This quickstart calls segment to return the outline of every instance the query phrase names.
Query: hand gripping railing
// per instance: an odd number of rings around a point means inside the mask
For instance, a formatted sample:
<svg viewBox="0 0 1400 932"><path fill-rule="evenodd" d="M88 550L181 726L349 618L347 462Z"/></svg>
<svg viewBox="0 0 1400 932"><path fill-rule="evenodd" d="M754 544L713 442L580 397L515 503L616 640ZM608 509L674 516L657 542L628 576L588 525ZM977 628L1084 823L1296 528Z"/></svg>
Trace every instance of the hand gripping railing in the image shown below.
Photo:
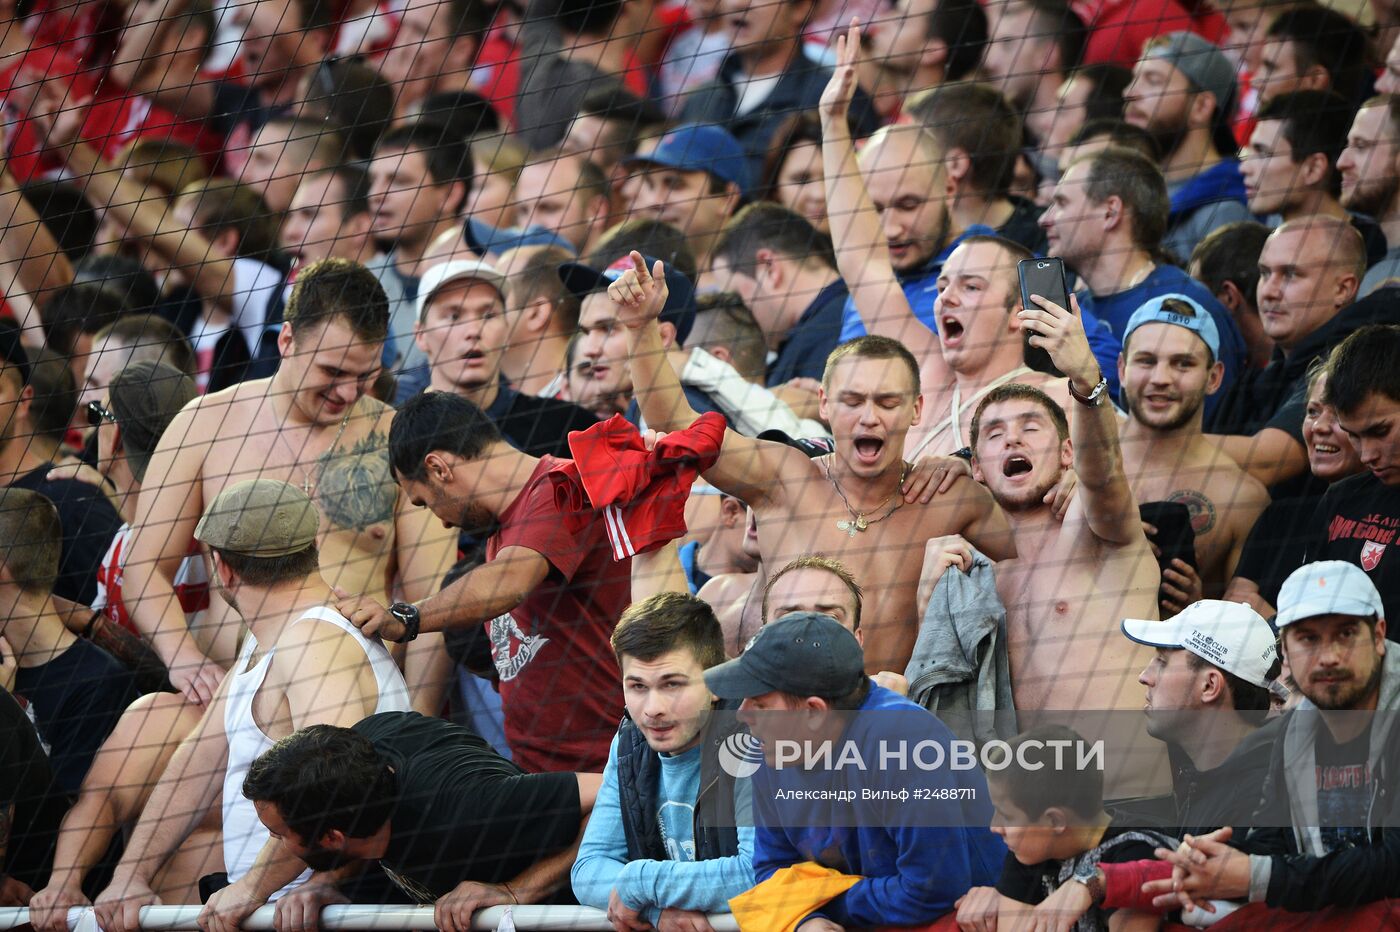
<svg viewBox="0 0 1400 932"><path fill-rule="evenodd" d="M569 906L497 906L478 911L472 918L472 930L497 930L509 909L516 929L527 932L611 932L612 926L603 911L587 907ZM425 932L436 929L432 907L370 905L333 905L322 908L320 928L333 932ZM141 909L141 929L145 932L186 932L199 929L196 922L202 906L150 906ZM68 925L75 932L99 932L92 908L75 907L69 910ZM250 932L271 932L275 907L266 906L256 910L241 927ZM14 929L28 922L28 908L2 907L0 911L0 930ZM718 914L708 917L715 932L739 932L732 914Z"/></svg>

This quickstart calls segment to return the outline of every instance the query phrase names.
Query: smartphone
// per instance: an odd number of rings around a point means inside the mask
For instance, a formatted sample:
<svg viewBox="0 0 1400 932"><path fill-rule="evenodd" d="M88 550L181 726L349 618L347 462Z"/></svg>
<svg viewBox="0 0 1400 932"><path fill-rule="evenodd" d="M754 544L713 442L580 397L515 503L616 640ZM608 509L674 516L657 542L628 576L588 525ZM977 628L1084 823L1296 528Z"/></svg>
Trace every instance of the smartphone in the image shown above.
<svg viewBox="0 0 1400 932"><path fill-rule="evenodd" d="M1022 260L1018 263L1018 273L1022 305L1028 308L1037 307L1029 299L1033 293L1069 310L1071 305L1063 261L1059 258L1047 257ZM1052 363L1048 350L1030 345L1031 330L1023 330L1023 351L1025 365L1033 370L1059 377L1065 375Z"/></svg>
<svg viewBox="0 0 1400 932"><path fill-rule="evenodd" d="M1159 501L1140 504L1140 517L1146 523L1156 527L1157 533L1149 539L1160 551L1159 566L1164 569L1170 566L1172 559L1179 559L1195 569L1197 564L1194 546L1195 536L1189 509L1181 502Z"/></svg>

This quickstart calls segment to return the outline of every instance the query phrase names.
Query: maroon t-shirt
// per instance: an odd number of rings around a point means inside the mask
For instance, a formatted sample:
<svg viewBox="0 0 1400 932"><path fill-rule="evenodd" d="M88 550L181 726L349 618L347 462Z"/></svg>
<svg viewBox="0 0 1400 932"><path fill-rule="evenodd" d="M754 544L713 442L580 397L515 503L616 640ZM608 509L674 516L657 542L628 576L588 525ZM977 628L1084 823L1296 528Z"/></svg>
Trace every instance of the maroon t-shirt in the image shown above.
<svg viewBox="0 0 1400 932"><path fill-rule="evenodd" d="M546 473L561 460L545 455L520 494L499 517L500 530L486 544L488 561L506 547L519 546L541 554L550 564L549 576L513 610L487 623L493 658L499 675L506 737L516 762L529 771L602 771L623 709L619 670L609 641L614 625L630 601L630 560L614 562L602 515L591 511L574 534L555 500L554 488Z"/></svg>

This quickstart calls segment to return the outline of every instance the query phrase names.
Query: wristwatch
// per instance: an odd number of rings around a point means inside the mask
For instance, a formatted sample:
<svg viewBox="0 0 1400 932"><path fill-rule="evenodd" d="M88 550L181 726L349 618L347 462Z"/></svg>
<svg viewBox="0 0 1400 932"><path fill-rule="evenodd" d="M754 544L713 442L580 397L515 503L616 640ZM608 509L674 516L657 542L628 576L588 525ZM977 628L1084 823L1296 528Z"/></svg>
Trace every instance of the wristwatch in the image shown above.
<svg viewBox="0 0 1400 932"><path fill-rule="evenodd" d="M1106 392L1108 384L1107 378L1103 376L1088 395L1081 395L1076 389L1072 378L1067 380L1069 393L1073 399L1084 405L1092 407L1098 407L1102 396Z"/></svg>
<svg viewBox="0 0 1400 932"><path fill-rule="evenodd" d="M1070 879L1085 886L1089 893L1093 905L1101 905L1105 898L1105 879L1096 861L1079 866Z"/></svg>
<svg viewBox="0 0 1400 932"><path fill-rule="evenodd" d="M404 625L405 631L401 638L394 639L396 643L406 643L415 640L419 635L421 619L418 607L412 603L402 602L394 602L389 607L389 611L392 617Z"/></svg>

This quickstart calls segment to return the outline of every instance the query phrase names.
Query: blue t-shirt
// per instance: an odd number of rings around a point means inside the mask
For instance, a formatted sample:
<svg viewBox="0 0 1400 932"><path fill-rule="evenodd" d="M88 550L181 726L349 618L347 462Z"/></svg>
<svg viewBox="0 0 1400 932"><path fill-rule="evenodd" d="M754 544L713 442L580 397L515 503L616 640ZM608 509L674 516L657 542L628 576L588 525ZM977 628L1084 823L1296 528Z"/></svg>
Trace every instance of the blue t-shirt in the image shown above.
<svg viewBox="0 0 1400 932"><path fill-rule="evenodd" d="M1208 311L1216 323L1220 338L1220 357L1224 364L1224 377L1219 390L1206 398L1205 409L1207 418L1244 368L1247 360L1247 350L1244 340L1228 310L1200 283L1176 266L1163 264L1158 266L1140 283L1124 291L1104 296L1096 296L1085 290L1078 292L1079 303L1086 317L1092 313L1109 328L1120 343L1124 329L1134 313L1150 299L1166 294L1182 294L1194 300ZM1113 366L1115 372L1117 362L1115 358Z"/></svg>

